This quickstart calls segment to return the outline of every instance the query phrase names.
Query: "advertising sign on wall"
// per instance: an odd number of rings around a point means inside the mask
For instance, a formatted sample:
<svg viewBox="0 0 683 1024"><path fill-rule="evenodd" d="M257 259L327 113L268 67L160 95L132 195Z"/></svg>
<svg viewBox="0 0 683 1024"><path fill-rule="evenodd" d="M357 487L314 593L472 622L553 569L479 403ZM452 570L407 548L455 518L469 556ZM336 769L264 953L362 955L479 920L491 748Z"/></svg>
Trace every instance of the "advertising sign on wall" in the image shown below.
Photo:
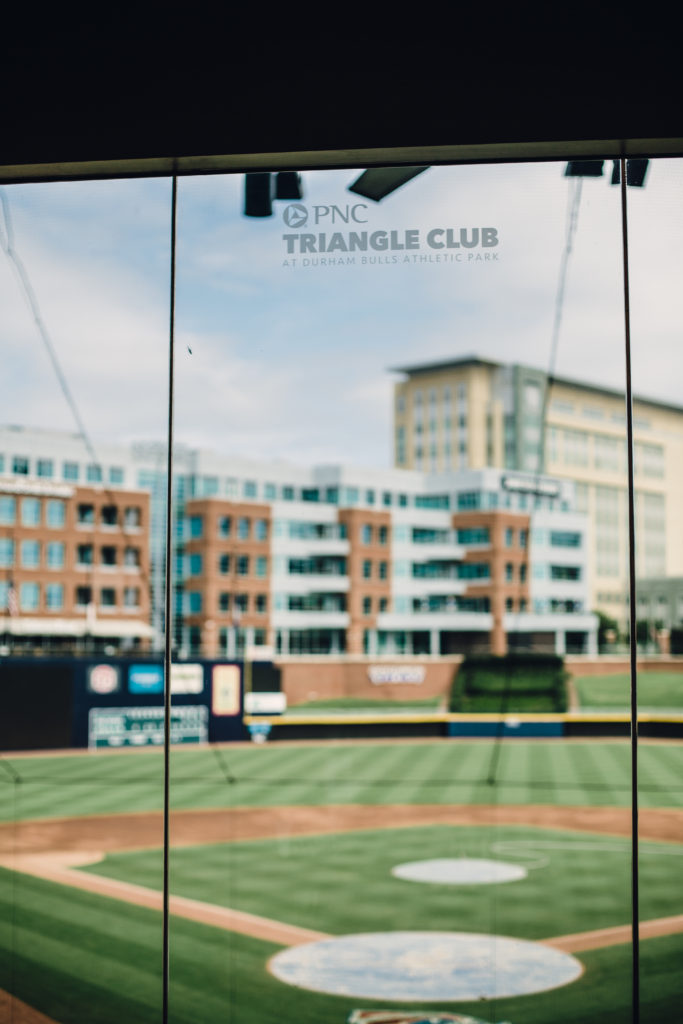
<svg viewBox="0 0 683 1024"><path fill-rule="evenodd" d="M162 745L164 737L164 708L134 707L130 708L90 708L88 722L88 744L90 748L135 746ZM203 705L186 706L175 706L171 708L170 743L175 744L208 742L208 709Z"/></svg>
<svg viewBox="0 0 683 1024"><path fill-rule="evenodd" d="M204 685L202 665L198 664L171 664L171 694L202 694Z"/></svg>
<svg viewBox="0 0 683 1024"><path fill-rule="evenodd" d="M159 665L140 664L130 666L128 672L128 689L131 694L159 694L163 693L163 667Z"/></svg>
<svg viewBox="0 0 683 1024"><path fill-rule="evenodd" d="M368 668L368 676L371 683L375 685L400 683L407 684L419 684L423 683L426 673L424 666L372 666Z"/></svg>
<svg viewBox="0 0 683 1024"><path fill-rule="evenodd" d="M215 665L212 672L212 714L219 716L237 715L240 711L241 702L240 695L240 671L237 665Z"/></svg>
<svg viewBox="0 0 683 1024"><path fill-rule="evenodd" d="M87 687L90 692L99 695L108 695L119 691L121 683L120 678L120 670L118 666L107 664L99 664L101 665L89 666L87 672Z"/></svg>

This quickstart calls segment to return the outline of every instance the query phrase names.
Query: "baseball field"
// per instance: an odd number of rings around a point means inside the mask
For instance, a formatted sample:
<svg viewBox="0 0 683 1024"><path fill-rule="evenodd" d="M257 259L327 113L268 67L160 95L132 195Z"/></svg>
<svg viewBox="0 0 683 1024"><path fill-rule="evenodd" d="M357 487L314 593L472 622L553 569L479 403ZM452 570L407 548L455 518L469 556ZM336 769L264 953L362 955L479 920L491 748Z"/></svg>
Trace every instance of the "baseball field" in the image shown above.
<svg viewBox="0 0 683 1024"><path fill-rule="evenodd" d="M620 1022L631 1019L630 749L624 741L509 741L495 763L491 741L433 740L409 742L311 742L176 749L171 762L171 957L170 1020L185 1024L228 1022L332 1024L360 1008L441 1009L499 1022ZM162 756L157 750L4 757L0 763L0 1019L24 1024L141 1024L161 1019ZM640 742L640 827L641 1021L678 1020L683 992L683 743Z"/></svg>

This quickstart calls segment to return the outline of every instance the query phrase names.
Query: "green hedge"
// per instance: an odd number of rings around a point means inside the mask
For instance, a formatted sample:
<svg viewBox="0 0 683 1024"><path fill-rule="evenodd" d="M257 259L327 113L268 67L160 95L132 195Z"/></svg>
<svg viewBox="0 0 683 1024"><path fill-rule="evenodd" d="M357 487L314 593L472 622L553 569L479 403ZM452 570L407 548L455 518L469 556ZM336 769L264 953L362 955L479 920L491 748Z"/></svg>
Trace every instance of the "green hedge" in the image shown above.
<svg viewBox="0 0 683 1024"><path fill-rule="evenodd" d="M564 669L563 658L553 654L525 654L489 655L475 655L466 657L455 676L451 689L449 708L455 712L495 712L499 711L562 712L567 710L567 696L566 683L568 676Z"/></svg>

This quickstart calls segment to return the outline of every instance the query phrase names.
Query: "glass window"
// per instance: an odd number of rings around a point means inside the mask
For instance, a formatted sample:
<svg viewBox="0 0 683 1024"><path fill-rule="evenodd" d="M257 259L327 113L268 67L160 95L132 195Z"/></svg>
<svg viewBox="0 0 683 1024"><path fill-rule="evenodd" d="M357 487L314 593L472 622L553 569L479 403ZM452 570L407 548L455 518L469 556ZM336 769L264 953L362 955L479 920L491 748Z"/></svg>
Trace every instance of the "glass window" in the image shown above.
<svg viewBox="0 0 683 1024"><path fill-rule="evenodd" d="M128 609L140 607L140 591L138 587L131 587L129 586L124 588L123 593L123 606Z"/></svg>
<svg viewBox="0 0 683 1024"><path fill-rule="evenodd" d="M372 610L372 600L370 596L365 596L362 600L363 615L370 615Z"/></svg>
<svg viewBox="0 0 683 1024"><path fill-rule="evenodd" d="M201 592L195 591L191 591L187 593L187 608L188 614L199 614L202 610L202 596Z"/></svg>
<svg viewBox="0 0 683 1024"><path fill-rule="evenodd" d="M35 540L22 540L20 546L20 558L22 567L27 568L38 568L40 564L40 543Z"/></svg>
<svg viewBox="0 0 683 1024"><path fill-rule="evenodd" d="M264 485L264 498L269 501L275 500L277 496L277 489L275 484L267 482Z"/></svg>
<svg viewBox="0 0 683 1024"><path fill-rule="evenodd" d="M46 564L48 569L60 569L64 567L65 561L65 544L59 540L54 542L48 542L46 546Z"/></svg>
<svg viewBox="0 0 683 1024"><path fill-rule="evenodd" d="M93 565L93 544L81 544L77 546L77 565Z"/></svg>
<svg viewBox="0 0 683 1024"><path fill-rule="evenodd" d="M22 456L14 456L12 460L12 473L19 475L29 475L29 458Z"/></svg>
<svg viewBox="0 0 683 1024"><path fill-rule="evenodd" d="M246 517L240 517L238 521L237 535L239 539L248 539L250 535L250 519Z"/></svg>
<svg viewBox="0 0 683 1024"><path fill-rule="evenodd" d="M372 543L373 530L371 525L367 524L363 524L361 527L361 543L367 545Z"/></svg>
<svg viewBox="0 0 683 1024"><path fill-rule="evenodd" d="M108 469L109 483L116 485L124 485L124 470L122 467L112 466Z"/></svg>
<svg viewBox="0 0 683 1024"><path fill-rule="evenodd" d="M255 603L256 607L255 608L256 612L260 614L265 614L267 611L267 603L268 603L266 594L257 594L256 596Z"/></svg>
<svg viewBox="0 0 683 1024"><path fill-rule="evenodd" d="M231 516L221 516L218 520L218 535L221 537L229 537L231 533L231 529L232 521Z"/></svg>
<svg viewBox="0 0 683 1024"><path fill-rule="evenodd" d="M45 588L46 606L47 610L59 610L63 608L64 598L64 585L61 583L48 583Z"/></svg>
<svg viewBox="0 0 683 1024"><path fill-rule="evenodd" d="M514 543L514 528L506 527L504 537L505 547L512 547Z"/></svg>
<svg viewBox="0 0 683 1024"><path fill-rule="evenodd" d="M100 589L100 606L104 608L111 608L116 606L116 592L114 588L108 587L104 587Z"/></svg>
<svg viewBox="0 0 683 1024"><path fill-rule="evenodd" d="M255 575L262 578L267 575L267 558L263 556L258 556L255 561Z"/></svg>
<svg viewBox="0 0 683 1024"><path fill-rule="evenodd" d="M65 525L66 517L66 507L65 502L59 499L48 499L46 502L46 522L48 527L55 528L60 528Z"/></svg>
<svg viewBox="0 0 683 1024"><path fill-rule="evenodd" d="M231 557L228 553L224 553L219 556L218 566L220 574L230 574Z"/></svg>
<svg viewBox="0 0 683 1024"><path fill-rule="evenodd" d="M196 575L200 575L202 572L202 555L198 553L191 553L188 560L189 564L189 573L191 576Z"/></svg>
<svg viewBox="0 0 683 1024"><path fill-rule="evenodd" d="M142 515L140 507L135 506L131 506L125 508L124 515L124 529L136 529L140 528ZM201 517L194 517L199 519L201 524ZM201 535L201 525L200 526L200 537Z"/></svg>
<svg viewBox="0 0 683 1024"><path fill-rule="evenodd" d="M364 560L362 566L362 574L364 578L371 578L372 574L372 560Z"/></svg>
<svg viewBox="0 0 683 1024"><path fill-rule="evenodd" d="M14 557L15 545L13 539L5 537L0 537L0 567L6 568L14 566Z"/></svg>
<svg viewBox="0 0 683 1024"><path fill-rule="evenodd" d="M102 480L102 467L98 464L88 464L86 467L86 480L90 483L100 483Z"/></svg>
<svg viewBox="0 0 683 1024"><path fill-rule="evenodd" d="M36 472L38 477L48 478L52 478L54 471L54 464L52 459L38 459L36 465Z"/></svg>
<svg viewBox="0 0 683 1024"><path fill-rule="evenodd" d="M245 576L249 574L249 564L250 560L248 555L240 555L237 559L237 574L241 576Z"/></svg>
<svg viewBox="0 0 683 1024"><path fill-rule="evenodd" d="M14 525L16 516L16 498L6 495L0 495L0 525Z"/></svg>
<svg viewBox="0 0 683 1024"><path fill-rule="evenodd" d="M193 539L201 538L203 531L203 518L199 515L189 516L188 524L189 522L189 537Z"/></svg>
<svg viewBox="0 0 683 1024"><path fill-rule="evenodd" d="M268 521L264 519L256 519L254 525L254 531L256 540L263 541L268 538Z"/></svg>
<svg viewBox="0 0 683 1024"><path fill-rule="evenodd" d="M257 482L252 480L245 480L244 483L244 494L245 498L250 498L252 499L257 497Z"/></svg>
<svg viewBox="0 0 683 1024"><path fill-rule="evenodd" d="M91 504L79 504L77 511L77 520L79 524L90 525L94 525L95 521L95 517L94 506Z"/></svg>
<svg viewBox="0 0 683 1024"><path fill-rule="evenodd" d="M62 475L64 480L73 481L77 481L79 478L79 467L78 463L67 461L63 463Z"/></svg>
<svg viewBox="0 0 683 1024"><path fill-rule="evenodd" d="M40 601L40 584L33 582L22 582L19 589L20 597L20 607L22 611L35 611L39 609Z"/></svg>

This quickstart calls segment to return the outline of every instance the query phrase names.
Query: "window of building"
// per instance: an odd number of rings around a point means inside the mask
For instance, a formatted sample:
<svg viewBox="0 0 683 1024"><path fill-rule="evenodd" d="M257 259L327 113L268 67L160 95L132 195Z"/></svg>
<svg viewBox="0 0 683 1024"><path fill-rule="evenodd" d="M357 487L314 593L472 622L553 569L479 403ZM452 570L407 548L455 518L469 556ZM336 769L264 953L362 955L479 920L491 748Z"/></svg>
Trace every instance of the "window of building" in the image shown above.
<svg viewBox="0 0 683 1024"><path fill-rule="evenodd" d="M267 595L262 593L256 595L255 602L255 609L258 614L265 614L267 611Z"/></svg>
<svg viewBox="0 0 683 1024"><path fill-rule="evenodd" d="M118 508L114 505L104 505L100 511L101 523L104 528L113 528L118 526Z"/></svg>
<svg viewBox="0 0 683 1024"><path fill-rule="evenodd" d="M241 576L247 576L249 573L249 556L245 555L240 555L237 559L237 574Z"/></svg>
<svg viewBox="0 0 683 1024"><path fill-rule="evenodd" d="M219 592L219 598L218 603L219 611L224 612L228 612L230 609L230 600L231 596L229 592Z"/></svg>
<svg viewBox="0 0 683 1024"><path fill-rule="evenodd" d="M392 496L391 492L385 491L382 496L382 502L385 507L391 507L392 503Z"/></svg>
<svg viewBox="0 0 683 1024"><path fill-rule="evenodd" d="M114 588L110 587L104 587L100 589L100 608L114 608L116 605L116 592Z"/></svg>
<svg viewBox="0 0 683 1024"><path fill-rule="evenodd" d="M93 564L93 544L81 544L77 546L77 565L80 566Z"/></svg>
<svg viewBox="0 0 683 1024"><path fill-rule="evenodd" d="M365 596L362 600L362 605L363 615L370 615L372 610L372 600L370 596Z"/></svg>
<svg viewBox="0 0 683 1024"><path fill-rule="evenodd" d="M62 542L48 542L46 545L46 565L48 569L63 569L65 562L65 544Z"/></svg>
<svg viewBox="0 0 683 1024"><path fill-rule="evenodd" d="M92 590L90 586L78 586L76 589L76 607L80 609L87 607L92 602Z"/></svg>
<svg viewBox="0 0 683 1024"><path fill-rule="evenodd" d="M551 546L576 548L581 546L581 534L573 531L550 531L550 542Z"/></svg>
<svg viewBox="0 0 683 1024"><path fill-rule="evenodd" d="M514 528L506 527L504 535L504 542L506 547L512 547L514 543Z"/></svg>
<svg viewBox="0 0 683 1024"><path fill-rule="evenodd" d="M275 500L277 496L276 484L267 481L264 485L264 498L269 501Z"/></svg>
<svg viewBox="0 0 683 1024"><path fill-rule="evenodd" d="M245 480L244 483L243 491L245 498L252 499L257 498L257 482L253 480Z"/></svg>
<svg viewBox="0 0 683 1024"><path fill-rule="evenodd" d="M254 525L255 540L264 541L268 539L268 521L265 519L256 519Z"/></svg>
<svg viewBox="0 0 683 1024"><path fill-rule="evenodd" d="M267 573L267 558L264 556L258 556L255 561L255 575L260 578L266 577Z"/></svg>
<svg viewBox="0 0 683 1024"><path fill-rule="evenodd" d="M21 502L21 524L28 527L39 526L41 521L41 503L40 499L32 497L24 497Z"/></svg>
<svg viewBox="0 0 683 1024"><path fill-rule="evenodd" d="M238 523L237 534L239 539L248 539L250 535L250 520L246 517L239 517Z"/></svg>
<svg viewBox="0 0 683 1024"><path fill-rule="evenodd" d="M14 566L14 542L11 538L1 537L0 540L0 567L6 568Z"/></svg>
<svg viewBox="0 0 683 1024"><path fill-rule="evenodd" d="M368 524L363 524L360 531L361 537L361 543L367 545L372 543L372 537L373 533L372 526Z"/></svg>
<svg viewBox="0 0 683 1024"><path fill-rule="evenodd" d="M5 495L0 495L0 525L14 525L16 516L16 498Z"/></svg>
<svg viewBox="0 0 683 1024"><path fill-rule="evenodd" d="M38 568L40 564L40 543L35 540L22 540L20 546L20 559L22 567L27 568Z"/></svg>
<svg viewBox="0 0 683 1024"><path fill-rule="evenodd" d="M47 609L53 611L62 609L64 601L64 585L61 583L47 583L45 589L45 601Z"/></svg>
<svg viewBox="0 0 683 1024"><path fill-rule="evenodd" d="M110 466L108 472L109 483L116 485L123 485L124 481L124 470L122 467Z"/></svg>
<svg viewBox="0 0 683 1024"><path fill-rule="evenodd" d="M364 560L362 566L362 572L363 578L371 578L372 574L372 560Z"/></svg>
<svg viewBox="0 0 683 1024"><path fill-rule="evenodd" d="M379 526L378 531L378 539L380 545L386 545L388 541L388 528L385 526Z"/></svg>
<svg viewBox="0 0 683 1024"><path fill-rule="evenodd" d="M285 484L282 488L282 499L288 501L293 501L295 497L294 487Z"/></svg>
<svg viewBox="0 0 683 1024"><path fill-rule="evenodd" d="M527 576L527 563L521 563L519 567L519 574L520 582L526 582Z"/></svg>
<svg viewBox="0 0 683 1024"><path fill-rule="evenodd" d="M49 459L38 459L36 465L36 475L39 477L48 478L52 478L54 471L54 467L53 460Z"/></svg>
<svg viewBox="0 0 683 1024"><path fill-rule="evenodd" d="M94 525L95 521L95 512L93 504L79 504L77 510L77 522L81 525Z"/></svg>
<svg viewBox="0 0 683 1024"><path fill-rule="evenodd" d="M248 612L249 606L249 598L248 594L241 593L235 595L234 602L236 610L242 613Z"/></svg>
<svg viewBox="0 0 683 1024"><path fill-rule="evenodd" d="M128 609L133 608L138 608L140 605L140 591L138 587L125 587L123 591L123 606Z"/></svg>
<svg viewBox="0 0 683 1024"><path fill-rule="evenodd" d="M117 551L116 547L110 545L106 545L101 547L101 553L100 562L102 566L109 567L115 567L118 563Z"/></svg>
<svg viewBox="0 0 683 1024"><path fill-rule="evenodd" d="M203 517L200 515L194 515L189 517L188 521L189 529L189 537L193 539L201 538L203 531Z"/></svg>
<svg viewBox="0 0 683 1024"><path fill-rule="evenodd" d="M379 561L379 579L387 579L388 571L388 566L386 561Z"/></svg>
<svg viewBox="0 0 683 1024"><path fill-rule="evenodd" d="M231 557L228 553L224 553L219 555L218 564L219 574L229 574L231 570Z"/></svg>
<svg viewBox="0 0 683 1024"><path fill-rule="evenodd" d="M202 610L202 596L201 592L195 591L189 591L187 594L187 606L188 614L199 614Z"/></svg>
<svg viewBox="0 0 683 1024"><path fill-rule="evenodd" d="M201 575L202 571L202 554L192 552L188 558L188 571L191 576Z"/></svg>
<svg viewBox="0 0 683 1024"><path fill-rule="evenodd" d="M378 609L380 613L387 612L388 608L388 599L385 597L381 597L379 600L379 604Z"/></svg>
<svg viewBox="0 0 683 1024"><path fill-rule="evenodd" d="M136 506L130 506L125 509L124 514L124 529L139 529L141 526L142 516L141 509ZM197 517L200 519L200 532L201 530L201 517Z"/></svg>
<svg viewBox="0 0 683 1024"><path fill-rule="evenodd" d="M67 461L63 463L62 475L64 480L73 481L77 481L79 478L79 467L78 463Z"/></svg>
<svg viewBox="0 0 683 1024"><path fill-rule="evenodd" d="M507 563L505 567L505 577L506 581L511 582L514 578L514 567L512 563Z"/></svg>
<svg viewBox="0 0 683 1024"><path fill-rule="evenodd" d="M22 582L19 589L20 599L20 609L23 611L35 611L39 609L40 603L40 584L33 582Z"/></svg>
<svg viewBox="0 0 683 1024"><path fill-rule="evenodd" d="M369 488L366 492L365 498L366 504L371 506L375 504L375 491Z"/></svg>
<svg viewBox="0 0 683 1024"><path fill-rule="evenodd" d="M505 603L507 613L508 612L512 612L514 609L514 602L512 598L508 596Z"/></svg>
<svg viewBox="0 0 683 1024"><path fill-rule="evenodd" d="M581 579L581 568L578 566L552 565L550 567L550 578L554 580L577 580Z"/></svg>
<svg viewBox="0 0 683 1024"><path fill-rule="evenodd" d="M470 527L466 528L459 528L457 531L457 540L459 544L467 545L486 544L490 544L490 533L488 527Z"/></svg>
<svg viewBox="0 0 683 1024"><path fill-rule="evenodd" d="M230 515L226 515L224 516L220 516L218 520L218 535L221 537L226 538L231 535L232 520Z"/></svg>
<svg viewBox="0 0 683 1024"><path fill-rule="evenodd" d="M19 475L29 475L29 458L22 456L14 456L12 460L12 473Z"/></svg>
<svg viewBox="0 0 683 1024"><path fill-rule="evenodd" d="M102 467L98 464L88 464L86 467L86 480L90 483L101 483L102 479Z"/></svg>

